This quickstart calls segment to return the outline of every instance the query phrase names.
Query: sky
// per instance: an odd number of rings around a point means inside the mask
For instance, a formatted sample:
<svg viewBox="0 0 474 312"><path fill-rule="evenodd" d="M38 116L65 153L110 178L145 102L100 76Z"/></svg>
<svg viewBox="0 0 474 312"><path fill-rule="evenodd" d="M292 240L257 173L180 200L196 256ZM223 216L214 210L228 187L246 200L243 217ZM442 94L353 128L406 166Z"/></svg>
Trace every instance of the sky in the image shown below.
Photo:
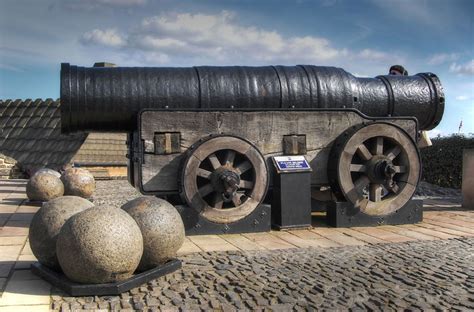
<svg viewBox="0 0 474 312"><path fill-rule="evenodd" d="M306 64L341 67L356 76L371 77L386 73L392 64L401 64L411 73L432 72L439 76L445 91L446 107L443 119L439 126L430 132L430 136L445 135L458 132L462 120L461 133L474 133L474 0L313 0L276 1L256 0L227 1L129 0L0 0L0 99L59 98L59 73L61 61L83 66L92 66L95 62L106 61L122 66L277 65Z"/></svg>

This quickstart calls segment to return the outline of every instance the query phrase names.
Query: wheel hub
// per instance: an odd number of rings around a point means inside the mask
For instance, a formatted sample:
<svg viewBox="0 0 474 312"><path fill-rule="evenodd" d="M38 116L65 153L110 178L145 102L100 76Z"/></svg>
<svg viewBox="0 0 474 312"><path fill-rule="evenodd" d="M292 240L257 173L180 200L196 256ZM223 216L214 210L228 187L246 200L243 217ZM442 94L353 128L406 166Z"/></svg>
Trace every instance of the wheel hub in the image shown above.
<svg viewBox="0 0 474 312"><path fill-rule="evenodd" d="M221 194L224 202L230 202L235 195L238 189L239 189L239 185L241 180L239 174L232 170L224 167L220 167L213 172L211 176L211 183L215 191Z"/></svg>
<svg viewBox="0 0 474 312"><path fill-rule="evenodd" d="M394 182L394 177L397 172L396 166L395 166L390 158L383 156L374 156L369 162L367 175L371 183L383 185L387 190L393 193L397 193L399 191L399 187L395 181Z"/></svg>
<svg viewBox="0 0 474 312"><path fill-rule="evenodd" d="M378 157L374 156L369 162L368 166L367 174L369 178L372 183L377 183L381 184L393 179L394 174L395 176L396 170L395 166L389 158L385 157Z"/></svg>

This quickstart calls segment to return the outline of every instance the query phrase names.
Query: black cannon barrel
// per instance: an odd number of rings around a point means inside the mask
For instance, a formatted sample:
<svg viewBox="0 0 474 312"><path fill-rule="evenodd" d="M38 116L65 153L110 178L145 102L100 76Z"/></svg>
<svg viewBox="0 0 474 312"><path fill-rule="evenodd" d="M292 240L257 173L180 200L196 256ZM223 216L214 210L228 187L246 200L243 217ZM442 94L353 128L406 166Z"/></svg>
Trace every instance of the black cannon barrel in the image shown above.
<svg viewBox="0 0 474 312"><path fill-rule="evenodd" d="M411 76L398 76L390 75L373 78L357 78L340 68L305 65L291 66L235 67L212 67L208 66L184 68L148 67L81 67L63 63L61 67L61 96L62 130L66 133L80 131L108 131L127 132L135 129L137 113L143 108L165 108L212 109L241 108L264 109L293 108L354 108L371 117L396 116L416 116L421 130L433 129L440 122L444 109L444 96L441 84L437 76L431 73L422 73Z"/></svg>

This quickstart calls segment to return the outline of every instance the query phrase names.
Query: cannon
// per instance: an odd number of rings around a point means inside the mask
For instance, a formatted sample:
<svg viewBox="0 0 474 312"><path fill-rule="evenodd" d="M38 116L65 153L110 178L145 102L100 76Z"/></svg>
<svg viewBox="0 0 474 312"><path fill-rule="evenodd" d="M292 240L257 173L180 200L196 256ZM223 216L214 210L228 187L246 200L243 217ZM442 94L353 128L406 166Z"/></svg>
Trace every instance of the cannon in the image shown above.
<svg viewBox="0 0 474 312"><path fill-rule="evenodd" d="M351 207L346 214L361 215L381 223L404 219L402 209L409 211L420 208L407 208L421 176L421 164L417 145L421 131L435 128L442 119L445 101L441 83L434 73L422 73L411 76L384 75L373 78L358 78L340 68L304 65L295 66L231 67L147 68L129 67L78 67L66 63L61 65L61 113L62 131L66 133L82 131L128 132L129 182L143 193L165 197L177 205L182 204L182 214L187 229L208 228L203 232L233 232L251 228L257 230L267 224L270 208L265 203L270 202L274 180L271 158L280 155L303 155L311 167L311 190L316 203L329 202L327 214L336 214L347 204Z"/></svg>

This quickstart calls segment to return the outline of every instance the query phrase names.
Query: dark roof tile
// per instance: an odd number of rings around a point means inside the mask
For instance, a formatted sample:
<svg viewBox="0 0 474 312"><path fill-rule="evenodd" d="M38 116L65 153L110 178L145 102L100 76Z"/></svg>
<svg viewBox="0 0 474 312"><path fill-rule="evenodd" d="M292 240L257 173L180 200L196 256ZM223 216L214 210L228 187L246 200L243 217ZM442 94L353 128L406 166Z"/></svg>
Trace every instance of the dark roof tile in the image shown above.
<svg viewBox="0 0 474 312"><path fill-rule="evenodd" d="M17 100L13 101L9 100L0 101L0 152L17 160L25 171L30 171L39 167L46 166L58 169L71 162L82 163L93 165L109 164L126 165L127 161L125 157L127 149L125 144L126 140L126 134L108 133L91 133L88 137L84 134L63 135L60 130L60 104L58 100L48 99L44 100Z"/></svg>

